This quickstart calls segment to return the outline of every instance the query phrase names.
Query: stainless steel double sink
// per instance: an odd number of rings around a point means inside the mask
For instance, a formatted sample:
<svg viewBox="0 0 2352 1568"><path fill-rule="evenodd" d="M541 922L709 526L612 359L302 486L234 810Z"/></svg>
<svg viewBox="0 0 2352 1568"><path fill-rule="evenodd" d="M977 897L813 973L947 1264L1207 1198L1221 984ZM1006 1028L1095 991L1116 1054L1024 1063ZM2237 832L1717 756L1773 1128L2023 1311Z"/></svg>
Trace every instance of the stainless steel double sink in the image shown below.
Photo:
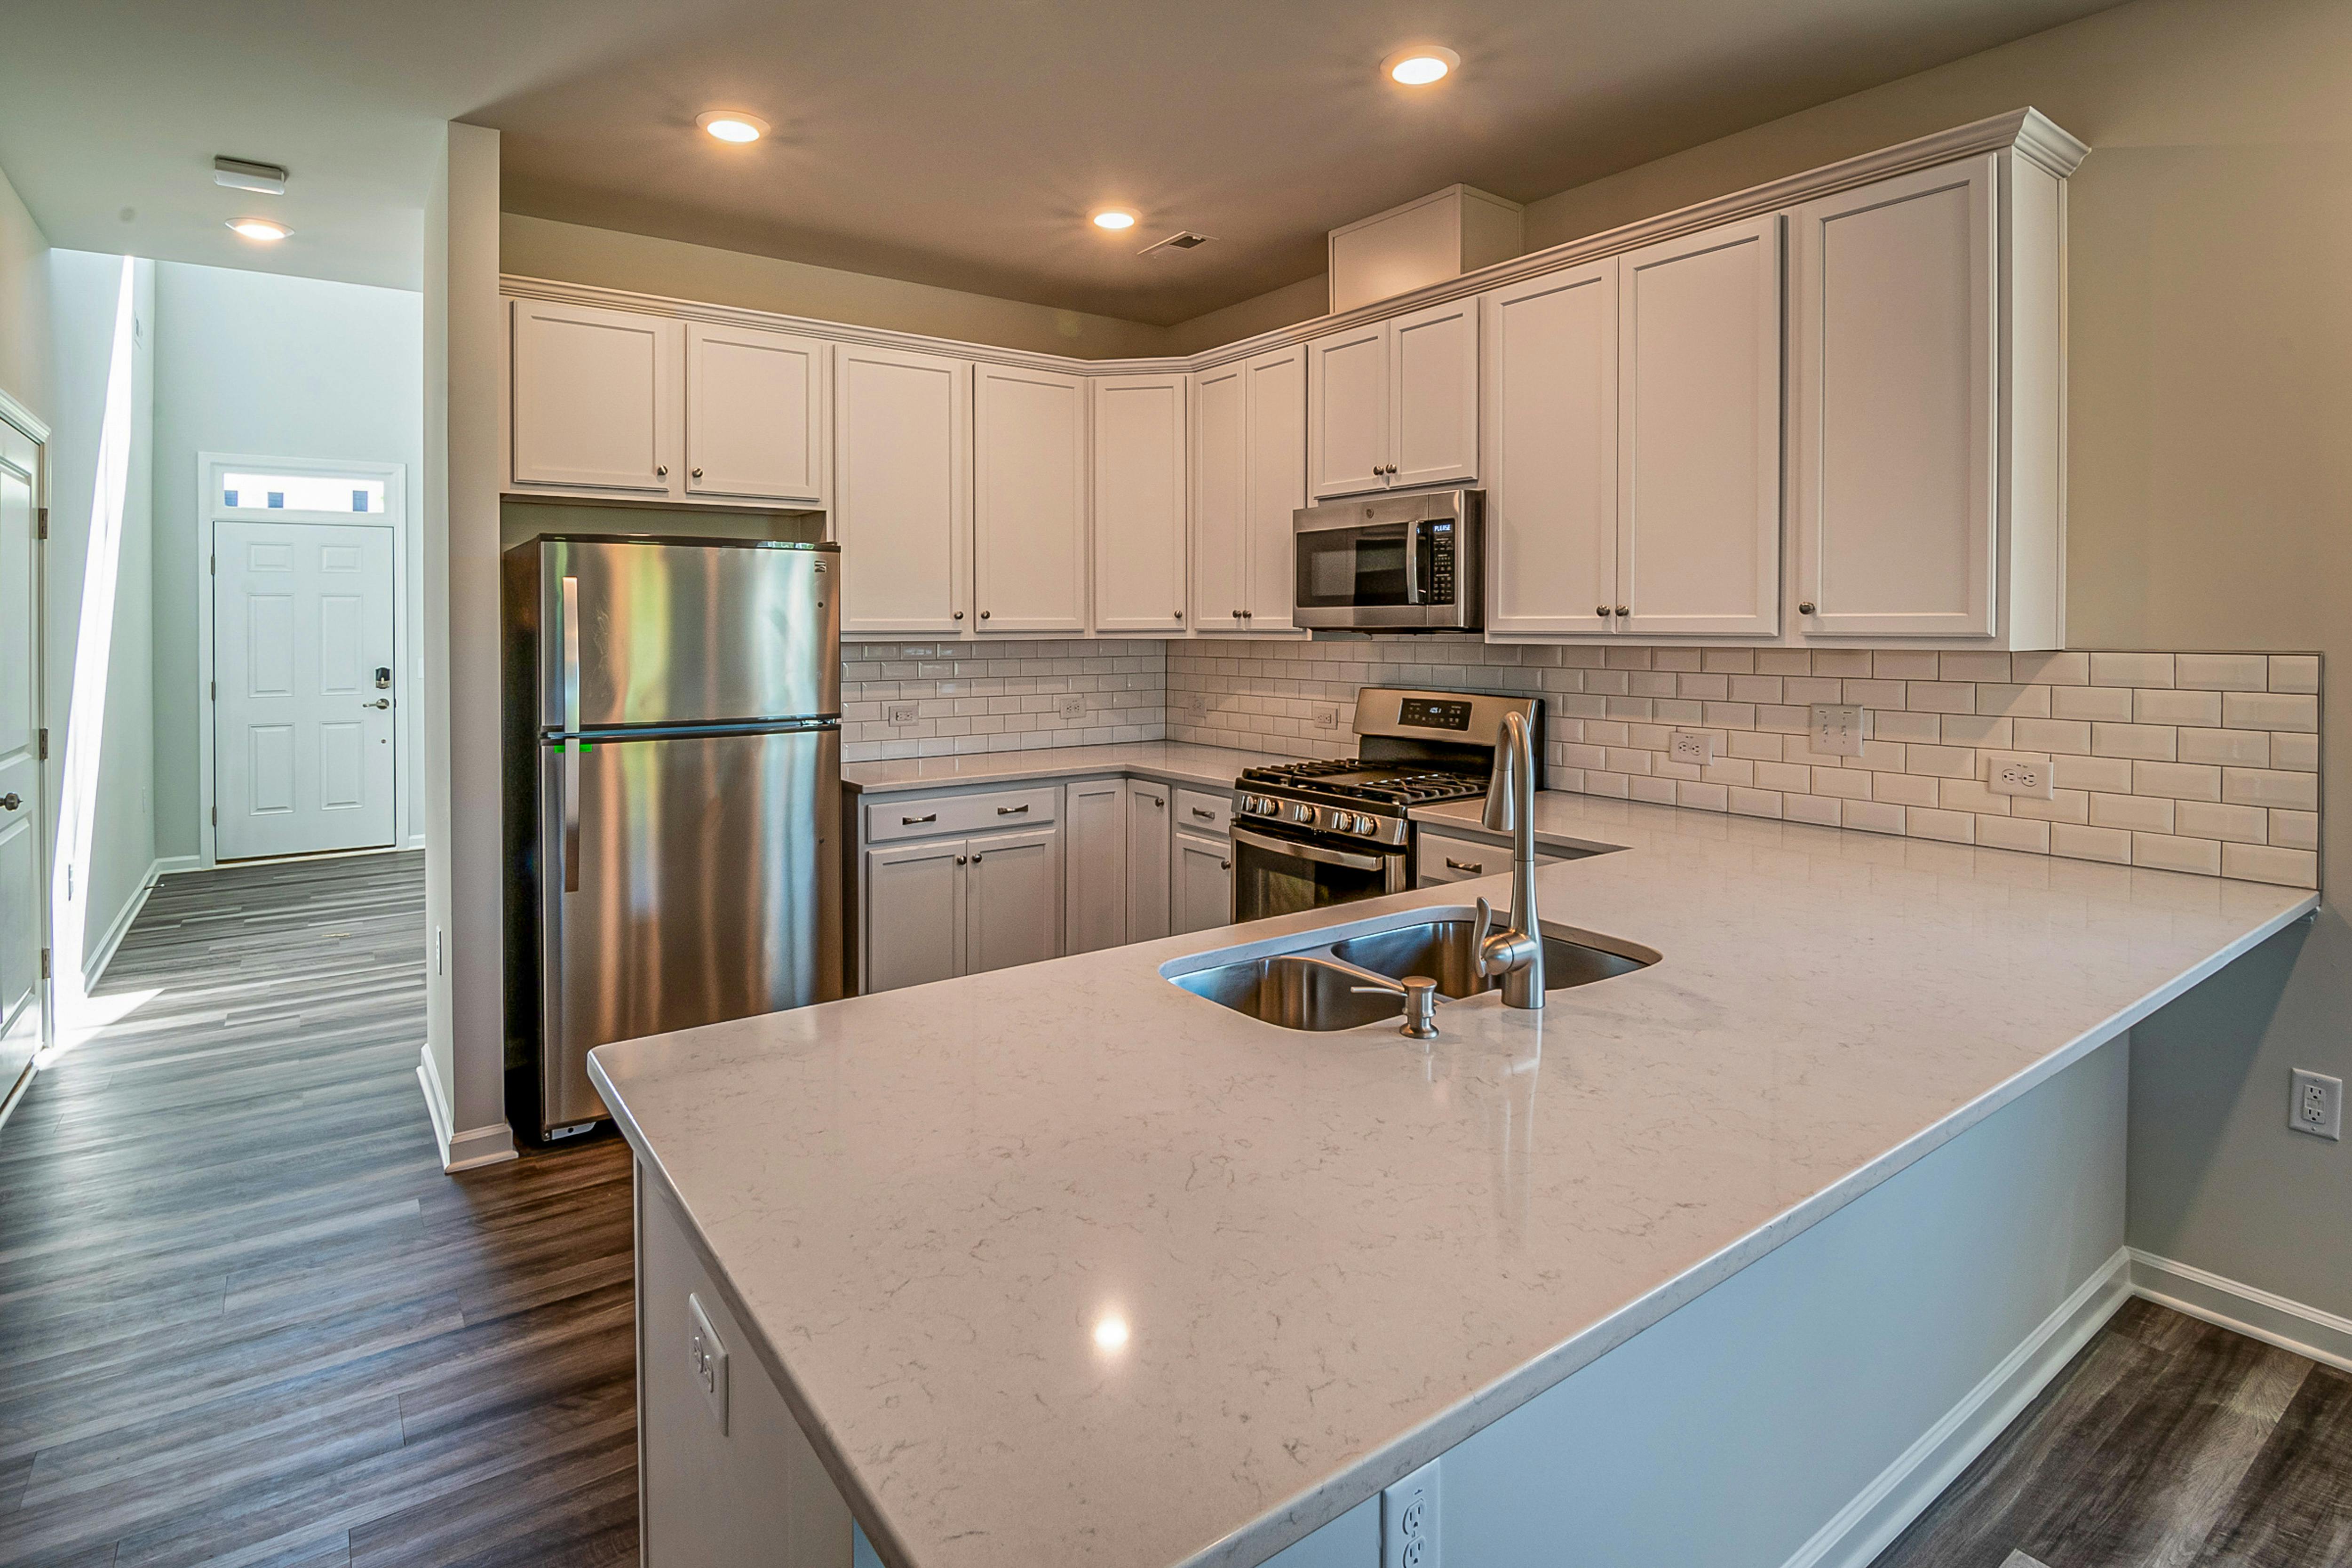
<svg viewBox="0 0 2352 1568"><path fill-rule="evenodd" d="M1475 973L1475 910L1451 908L1424 911L1430 918L1292 949L1164 973L1175 985L1210 1001L1284 1028L1328 1032L1398 1019L1402 1005L1394 990L1381 984L1420 974L1434 979L1441 997L1467 998L1495 986ZM1546 921L1541 928L1547 992L1580 986L1658 963L1661 954L1642 945ZM1498 930L1508 919L1498 910L1495 920Z"/></svg>

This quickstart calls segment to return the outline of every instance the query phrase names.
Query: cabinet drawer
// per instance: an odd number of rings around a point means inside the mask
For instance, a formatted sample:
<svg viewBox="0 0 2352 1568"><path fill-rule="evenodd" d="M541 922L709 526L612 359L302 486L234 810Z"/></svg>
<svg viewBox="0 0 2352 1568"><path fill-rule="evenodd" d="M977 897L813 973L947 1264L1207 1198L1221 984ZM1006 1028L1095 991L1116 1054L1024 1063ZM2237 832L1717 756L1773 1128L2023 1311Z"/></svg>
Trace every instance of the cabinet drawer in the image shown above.
<svg viewBox="0 0 2352 1568"><path fill-rule="evenodd" d="M866 842L872 844L937 836L1051 824L1057 818L1061 795L1058 786L946 796L893 796L866 804Z"/></svg>
<svg viewBox="0 0 2352 1568"><path fill-rule="evenodd" d="M1214 836L1228 835L1231 827L1232 802L1230 795L1215 795L1193 789L1177 789L1174 826L1179 830Z"/></svg>
<svg viewBox="0 0 2352 1568"><path fill-rule="evenodd" d="M1508 845L1448 837L1422 828L1416 835L1416 886L1424 886L1507 874L1511 866L1511 850ZM1570 858L1538 849L1538 864L1552 864Z"/></svg>

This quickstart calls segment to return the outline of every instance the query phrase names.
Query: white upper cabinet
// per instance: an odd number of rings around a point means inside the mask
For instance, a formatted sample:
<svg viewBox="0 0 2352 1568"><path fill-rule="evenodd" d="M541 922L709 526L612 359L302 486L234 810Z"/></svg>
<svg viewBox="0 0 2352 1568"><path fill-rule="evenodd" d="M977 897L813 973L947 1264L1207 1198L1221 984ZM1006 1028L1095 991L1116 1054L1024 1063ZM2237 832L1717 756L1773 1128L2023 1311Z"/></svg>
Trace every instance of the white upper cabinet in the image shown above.
<svg viewBox="0 0 2352 1568"><path fill-rule="evenodd" d="M1994 635L1999 542L1996 370L1999 159L1987 155L1850 190L1799 206L1791 214L1791 514L1800 630L1836 637L1989 637Z"/></svg>
<svg viewBox="0 0 2352 1568"><path fill-rule="evenodd" d="M1310 469L1316 499L1474 479L1478 470L1478 319L1475 299L1429 307L1316 340L1307 345Z"/></svg>
<svg viewBox="0 0 2352 1568"><path fill-rule="evenodd" d="M685 493L691 497L822 508L829 500L830 443L825 416L831 345L820 340L759 330L686 322Z"/></svg>
<svg viewBox="0 0 2352 1568"><path fill-rule="evenodd" d="M1484 405L1489 567L1487 626L1497 633L1606 634L1612 630L1618 596L1618 262L1612 258L1494 290L1484 298L1486 388Z"/></svg>
<svg viewBox="0 0 2352 1568"><path fill-rule="evenodd" d="M681 324L676 320L632 311L519 300L510 301L510 479L514 485L677 499L682 492L677 473L680 446L678 380Z"/></svg>
<svg viewBox="0 0 2352 1568"><path fill-rule="evenodd" d="M1097 630L1171 634L1186 630L1187 583L1187 376L1170 374L1108 377L1094 381L1095 626Z"/></svg>
<svg viewBox="0 0 2352 1568"><path fill-rule="evenodd" d="M1471 481L1477 477L1479 430L1479 330L1477 300L1465 299L1410 312L1390 321L1392 425L1388 458L1388 483L1394 489Z"/></svg>
<svg viewBox="0 0 2352 1568"><path fill-rule="evenodd" d="M1293 513L1306 502L1306 353L1295 345L1198 374L1192 379L1192 630L1202 633L1291 631L1294 596Z"/></svg>
<svg viewBox="0 0 2352 1568"><path fill-rule="evenodd" d="M1073 375L982 364L976 370L973 525L974 595L980 632L1083 631L1087 624L1088 521L1086 427L1087 383Z"/></svg>
<svg viewBox="0 0 2352 1568"><path fill-rule="evenodd" d="M1616 629L1639 634L1772 636L1779 628L1780 570L1780 218L1776 215L1724 225L1626 253L1619 260L1619 603L1629 607Z"/></svg>
<svg viewBox="0 0 2352 1568"><path fill-rule="evenodd" d="M836 452L832 534L843 545L843 632L958 633L969 627L971 532L971 364L960 359L843 344L835 355L835 409Z"/></svg>
<svg viewBox="0 0 2352 1568"><path fill-rule="evenodd" d="M1391 421L1389 325L1380 321L1317 340L1308 344L1310 458L1313 490L1318 500L1386 489Z"/></svg>

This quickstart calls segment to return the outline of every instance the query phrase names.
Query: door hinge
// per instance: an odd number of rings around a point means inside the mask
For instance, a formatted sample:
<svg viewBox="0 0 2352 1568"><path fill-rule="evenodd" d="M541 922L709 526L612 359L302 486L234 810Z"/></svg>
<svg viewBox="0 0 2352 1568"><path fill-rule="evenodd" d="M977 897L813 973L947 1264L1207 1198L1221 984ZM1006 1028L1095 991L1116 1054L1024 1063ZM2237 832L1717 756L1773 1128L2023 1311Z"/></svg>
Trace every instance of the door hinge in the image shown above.
<svg viewBox="0 0 2352 1568"><path fill-rule="evenodd" d="M217 680L209 680L208 685L208 698L216 700L217 695Z"/></svg>
<svg viewBox="0 0 2352 1568"><path fill-rule="evenodd" d="M45 980L52 978L51 968L52 961L51 949L45 947L40 952L40 977Z"/></svg>
<svg viewBox="0 0 2352 1568"><path fill-rule="evenodd" d="M217 806L214 805L210 810L209 816L211 824L216 827L217 824Z"/></svg>
<svg viewBox="0 0 2352 1568"><path fill-rule="evenodd" d="M208 574L216 575L216 555L208 557L207 568Z"/></svg>
<svg viewBox="0 0 2352 1568"><path fill-rule="evenodd" d="M49 509L46 506L41 506L37 512L37 538L45 542L48 537Z"/></svg>
<svg viewBox="0 0 2352 1568"><path fill-rule="evenodd" d="M38 760L46 762L49 755L49 731L46 727L38 731Z"/></svg>

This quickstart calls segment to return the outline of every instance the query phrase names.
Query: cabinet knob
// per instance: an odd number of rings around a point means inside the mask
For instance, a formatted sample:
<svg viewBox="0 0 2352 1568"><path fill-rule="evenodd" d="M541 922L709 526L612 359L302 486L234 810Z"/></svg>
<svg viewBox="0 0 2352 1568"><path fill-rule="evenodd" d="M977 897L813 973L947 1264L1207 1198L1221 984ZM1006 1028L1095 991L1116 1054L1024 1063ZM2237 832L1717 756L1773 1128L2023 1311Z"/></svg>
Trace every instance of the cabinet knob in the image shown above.
<svg viewBox="0 0 2352 1568"><path fill-rule="evenodd" d="M973 864L979 864L982 858L982 853L974 853L971 856L971 859Z"/></svg>
<svg viewBox="0 0 2352 1568"><path fill-rule="evenodd" d="M958 855L955 858L955 863L959 865L962 865L967 863L967 857L963 855Z"/></svg>
<svg viewBox="0 0 2352 1568"><path fill-rule="evenodd" d="M990 618L991 612L984 608L980 614L980 617L984 620Z"/></svg>
<svg viewBox="0 0 2352 1568"><path fill-rule="evenodd" d="M656 477L663 478L667 477L668 471L667 464L658 464L656 470Z"/></svg>
<svg viewBox="0 0 2352 1568"><path fill-rule="evenodd" d="M1223 870L1230 870L1232 864L1230 859L1221 859L1219 868Z"/></svg>
<svg viewBox="0 0 2352 1568"><path fill-rule="evenodd" d="M1397 473L1398 469L1398 465L1394 463L1391 463L1385 466L1385 472L1391 476Z"/></svg>
<svg viewBox="0 0 2352 1568"><path fill-rule="evenodd" d="M1240 618L1243 615L1243 611L1237 608L1231 611L1231 615L1235 618Z"/></svg>
<svg viewBox="0 0 2352 1568"><path fill-rule="evenodd" d="M1371 468L1370 472L1373 477L1379 477L1385 471L1381 465L1376 463Z"/></svg>
<svg viewBox="0 0 2352 1568"><path fill-rule="evenodd" d="M1614 614L1617 617L1626 617L1630 616L1630 606L1621 605L1615 607Z"/></svg>
<svg viewBox="0 0 2352 1568"><path fill-rule="evenodd" d="M959 621L964 619L964 612L959 609L952 612L952 618Z"/></svg>
<svg viewBox="0 0 2352 1568"><path fill-rule="evenodd" d="M698 467L691 469L690 474L692 478L698 480L702 479L704 471L701 468Z"/></svg>
<svg viewBox="0 0 2352 1568"><path fill-rule="evenodd" d="M1811 602L1802 602L1798 606L1800 613L1806 616L1813 616L1816 612L1816 605Z"/></svg>
<svg viewBox="0 0 2352 1568"><path fill-rule="evenodd" d="M1253 618L1254 612L1246 609L1240 612L1244 619Z"/></svg>
<svg viewBox="0 0 2352 1568"><path fill-rule="evenodd" d="M1173 612L1173 617L1181 620L1183 616L1183 612L1180 609Z"/></svg>
<svg viewBox="0 0 2352 1568"><path fill-rule="evenodd" d="M1596 616L1605 618L1611 615L1611 606L1604 605L1596 605Z"/></svg>

